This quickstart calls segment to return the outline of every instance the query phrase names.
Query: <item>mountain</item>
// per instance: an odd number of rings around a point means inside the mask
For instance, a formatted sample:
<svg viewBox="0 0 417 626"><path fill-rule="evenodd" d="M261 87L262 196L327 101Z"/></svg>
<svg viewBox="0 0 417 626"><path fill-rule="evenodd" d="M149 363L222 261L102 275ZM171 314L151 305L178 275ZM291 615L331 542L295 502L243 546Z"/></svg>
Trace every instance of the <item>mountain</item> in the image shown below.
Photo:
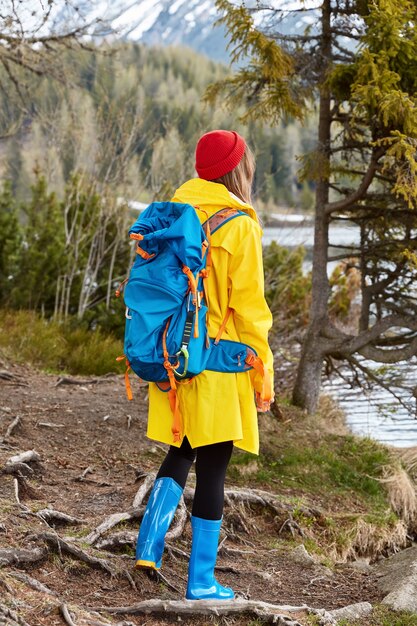
<svg viewBox="0 0 417 626"><path fill-rule="evenodd" d="M79 0L75 3L64 0L56 0L54 15L54 29L59 30L67 30L72 25L79 25L81 21L93 24L92 29L97 34L153 45L181 45L189 47L205 55L215 61L229 63L230 57L227 51L228 36L224 27L218 24L219 15L214 0ZM317 32L318 18L316 5L312 0L297 0L287 3L283 0L272 0L272 7L283 9L283 18L279 22L279 31L284 34L302 34L307 26L311 33ZM274 9L254 13L255 24L262 23L266 32L276 29ZM247 0L246 6L259 7L259 0ZM299 12L299 6L303 6L303 12Z"/></svg>
<svg viewBox="0 0 417 626"><path fill-rule="evenodd" d="M54 29L59 30L67 29L71 23L79 24L80 18L88 23L100 20L98 25L94 27L96 32L118 36L123 39L154 45L184 45L190 47L216 61L228 62L227 43L225 28L215 24L218 15L214 0L79 0L76 12L70 2L63 4L54 14Z"/></svg>
<svg viewBox="0 0 417 626"><path fill-rule="evenodd" d="M83 22L92 24L91 30L97 35L118 38L153 45L183 45L193 49L215 61L229 63L230 59L227 49L228 36L224 27L218 24L219 15L214 0L79 0L75 3L64 0L56 0L54 7L54 30L64 31ZM272 7L282 8L283 14L279 21L278 29L282 34L301 35L308 26L310 34L317 33L319 24L317 9L313 0L286 2L282 0L272 0ZM277 28L275 10L262 10L254 13L255 24L262 24L265 32L274 32ZM258 0L247 0L246 7L259 8ZM244 0L238 0L237 5Z"/></svg>

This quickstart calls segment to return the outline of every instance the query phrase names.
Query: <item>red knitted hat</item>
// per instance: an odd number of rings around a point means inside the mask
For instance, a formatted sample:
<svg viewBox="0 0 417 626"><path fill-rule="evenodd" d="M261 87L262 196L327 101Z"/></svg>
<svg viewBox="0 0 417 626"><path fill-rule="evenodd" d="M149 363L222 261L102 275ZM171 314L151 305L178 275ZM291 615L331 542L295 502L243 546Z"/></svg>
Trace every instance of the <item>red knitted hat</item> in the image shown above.
<svg viewBox="0 0 417 626"><path fill-rule="evenodd" d="M196 149L196 159L195 168L200 178L210 181L220 177L231 171L238 165L242 158L246 148L245 140L237 133L233 131L219 130L215 130L205 134L199 139Z"/></svg>

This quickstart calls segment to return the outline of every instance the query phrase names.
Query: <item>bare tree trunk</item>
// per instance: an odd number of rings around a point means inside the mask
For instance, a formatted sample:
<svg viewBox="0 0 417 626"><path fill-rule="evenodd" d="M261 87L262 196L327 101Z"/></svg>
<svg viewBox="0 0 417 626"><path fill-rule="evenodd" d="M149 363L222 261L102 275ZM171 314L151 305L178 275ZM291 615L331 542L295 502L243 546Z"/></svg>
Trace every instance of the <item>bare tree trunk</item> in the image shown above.
<svg viewBox="0 0 417 626"><path fill-rule="evenodd" d="M115 242L112 255L109 269L109 273L108 277L106 299L106 309L110 309L111 298L113 290L112 287L113 275L116 258L119 246L118 238Z"/></svg>
<svg viewBox="0 0 417 626"><path fill-rule="evenodd" d="M321 339L321 332L327 324L327 307L330 289L327 273L327 264L329 233L329 219L326 213L326 206L329 201L329 171L331 116L331 105L329 89L325 82L330 62L332 49L331 34L331 5L330 0L324 0L322 7L322 39L321 52L323 64L320 99L318 140L318 155L321 173L316 190L316 200L312 284L312 300L309 327L305 337L293 392L293 403L311 413L315 412L319 398L324 352Z"/></svg>

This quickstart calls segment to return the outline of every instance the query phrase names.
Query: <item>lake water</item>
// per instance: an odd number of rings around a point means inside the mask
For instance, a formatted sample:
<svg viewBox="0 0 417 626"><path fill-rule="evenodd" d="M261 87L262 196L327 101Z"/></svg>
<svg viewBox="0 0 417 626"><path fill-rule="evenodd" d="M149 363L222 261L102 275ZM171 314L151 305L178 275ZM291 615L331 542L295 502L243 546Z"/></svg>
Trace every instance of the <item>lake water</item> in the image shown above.
<svg viewBox="0 0 417 626"><path fill-rule="evenodd" d="M346 421L351 430L356 434L370 437L384 443L399 447L417 446L417 425L416 400L400 395L401 400L409 401L411 410L407 410L388 392L380 388L367 392L355 386L350 387L348 383L338 378L324 381L323 388L324 392L334 396L346 414ZM289 222L285 216L281 215L282 226L264 228L263 241L265 245L275 241L281 245L291 247L302 245L306 248L306 257L305 270L311 269L311 252L314 238L313 223L292 218ZM330 226L330 241L333 247L354 245L359 243L359 230L355 226L342 223ZM417 358L414 362L395 365L397 372L409 382L417 385ZM335 264L329 263L329 273ZM405 394L402 390L398 394Z"/></svg>
<svg viewBox="0 0 417 626"><path fill-rule="evenodd" d="M294 247L302 245L308 249L313 247L314 239L313 225L310 223L302 222L298 224L294 223L287 224L280 227L265 227L263 241L266 246L274 240L281 245L289 247ZM329 238L331 246L336 247L343 245L352 245L357 244L360 240L358 227L346 224L330 225L330 236Z"/></svg>

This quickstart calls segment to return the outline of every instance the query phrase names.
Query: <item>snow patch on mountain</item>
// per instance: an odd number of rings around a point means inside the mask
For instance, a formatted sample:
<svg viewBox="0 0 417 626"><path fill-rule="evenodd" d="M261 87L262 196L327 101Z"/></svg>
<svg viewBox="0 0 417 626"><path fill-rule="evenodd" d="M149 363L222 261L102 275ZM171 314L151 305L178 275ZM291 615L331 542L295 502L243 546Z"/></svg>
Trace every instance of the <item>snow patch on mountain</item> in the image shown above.
<svg viewBox="0 0 417 626"><path fill-rule="evenodd" d="M154 45L185 45L218 61L229 62L230 57L227 51L228 37L224 26L217 23L219 16L214 0L77 0L77 9L75 13L73 4L64 0L56 0L54 7L54 30L63 31L80 22L92 23L99 19L94 28L99 35L112 34L122 39ZM317 7L319 0L275 0L271 0L269 7L257 6L261 9L253 13L255 24L273 32L276 28L276 14L274 9L282 8L285 18L278 24L282 33L301 34L308 23L314 28L314 23L317 19ZM255 4L256 0L248 0L247 5ZM239 5L242 0L231 0ZM292 14L288 12L296 8L297 12ZM26 0L30 4L34 0Z"/></svg>

